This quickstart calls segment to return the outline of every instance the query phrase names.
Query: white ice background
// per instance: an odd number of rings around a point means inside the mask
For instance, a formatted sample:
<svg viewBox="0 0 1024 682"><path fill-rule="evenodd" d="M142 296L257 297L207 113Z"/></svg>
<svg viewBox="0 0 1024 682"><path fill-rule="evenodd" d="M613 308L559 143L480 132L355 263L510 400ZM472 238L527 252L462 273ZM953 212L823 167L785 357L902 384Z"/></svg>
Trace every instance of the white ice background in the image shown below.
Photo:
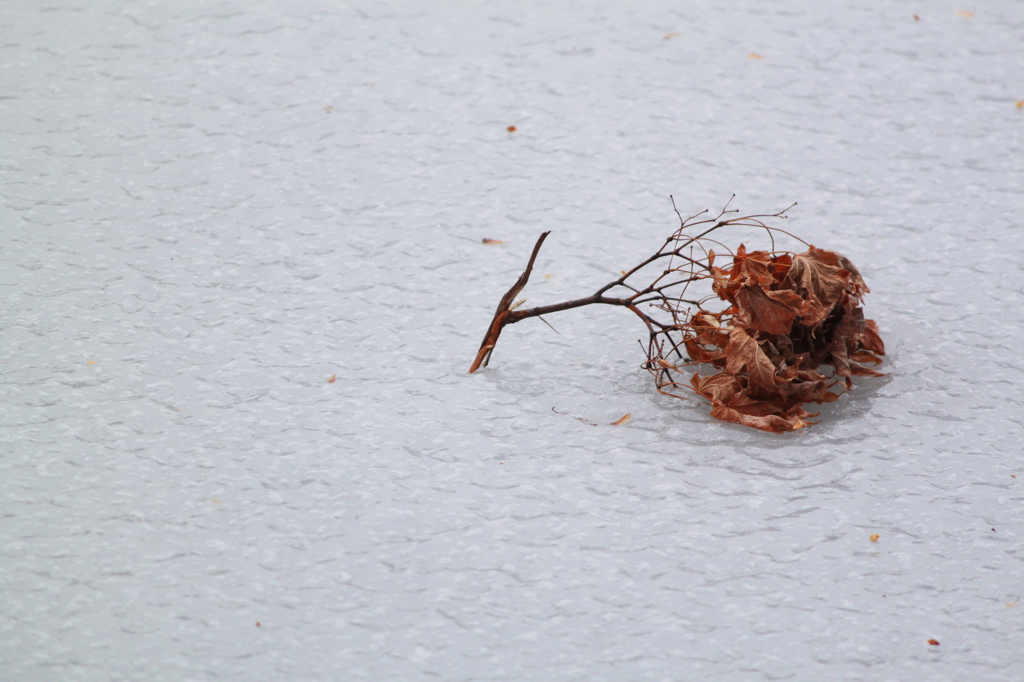
<svg viewBox="0 0 1024 682"><path fill-rule="evenodd" d="M1024 680L1024 359L1024 110L1024 5L1020 2L605 2L264 2L9 0L0 4L0 676L5 681L314 680ZM811 428L778 437L711 420L704 405L660 396L641 367L643 326L625 310L587 308L550 317L559 335L533 319L506 329L488 370L466 374L498 299L519 274L539 232L552 230L525 296L538 305L586 295L653 252L678 223L668 196L686 213L720 208L734 192L741 212L773 212L799 201L780 226L856 262L873 291L865 302L889 346L884 379L862 379Z"/></svg>

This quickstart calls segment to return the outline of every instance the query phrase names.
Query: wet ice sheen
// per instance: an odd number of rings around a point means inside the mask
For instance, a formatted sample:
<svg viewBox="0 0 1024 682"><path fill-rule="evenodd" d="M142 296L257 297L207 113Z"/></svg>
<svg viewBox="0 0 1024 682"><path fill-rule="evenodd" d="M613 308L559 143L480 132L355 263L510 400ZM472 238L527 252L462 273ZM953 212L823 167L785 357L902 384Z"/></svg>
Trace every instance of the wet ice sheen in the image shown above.
<svg viewBox="0 0 1024 682"><path fill-rule="evenodd" d="M0 669L9 680L358 679L374 680L1017 679L1024 663L1021 464L1022 138L1023 9L1017 2L988 3L961 17L951 7L887 2L859 5L649 3L640 10L521 2L441 9L425 3L143 4L6 4L0 65L3 339L0 480ZM553 229L525 295L538 304L586 294L654 250L675 225L668 194L687 212L718 207L735 191L741 210L772 212L799 200L784 227L854 260L873 289L866 306L891 348L884 380L862 380L811 429L781 437L714 422L701 406L660 397L639 367L641 326L621 311L573 311L551 318L560 335L531 320L507 329L487 371L465 374L497 300L519 273L537 233ZM626 427L593 427L551 409L603 423L633 413Z"/></svg>

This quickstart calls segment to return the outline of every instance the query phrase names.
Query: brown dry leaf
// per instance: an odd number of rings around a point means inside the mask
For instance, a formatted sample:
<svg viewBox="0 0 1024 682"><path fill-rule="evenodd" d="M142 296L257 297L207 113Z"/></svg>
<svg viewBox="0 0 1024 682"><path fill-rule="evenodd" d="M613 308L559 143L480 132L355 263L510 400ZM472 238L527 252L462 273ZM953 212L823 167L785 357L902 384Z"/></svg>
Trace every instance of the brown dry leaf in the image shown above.
<svg viewBox="0 0 1024 682"><path fill-rule="evenodd" d="M829 347L826 361L833 365L836 375L845 378L847 389L852 386L851 376L885 376L880 372L860 365L849 356L851 352L855 354L863 349L865 337L869 337L869 341L873 346L875 341L870 338L873 332L869 332L867 321L863 319L863 311L859 306L851 309L842 308L843 316L832 332L832 341ZM881 339L877 337L877 343L881 345Z"/></svg>
<svg viewBox="0 0 1024 682"><path fill-rule="evenodd" d="M849 359L860 363L867 362L878 365L883 360L870 351L865 350L861 350L851 354Z"/></svg>
<svg viewBox="0 0 1024 682"><path fill-rule="evenodd" d="M714 418L743 425L755 429L777 433L782 433L802 428L810 424L796 417L791 417L775 414L762 415L758 416L746 414L734 408L724 405L718 405L709 413Z"/></svg>
<svg viewBox="0 0 1024 682"><path fill-rule="evenodd" d="M506 244L507 242L499 240L488 238L483 238L481 243L488 245L497 245Z"/></svg>
<svg viewBox="0 0 1024 682"><path fill-rule="evenodd" d="M850 371L853 376L858 376L881 377L886 376L886 374L859 364L855 362L850 362L849 367Z"/></svg>
<svg viewBox="0 0 1024 682"><path fill-rule="evenodd" d="M692 318L691 326L695 331L702 327L714 331L721 329L721 323L717 314L703 310L699 310Z"/></svg>
<svg viewBox="0 0 1024 682"><path fill-rule="evenodd" d="M336 373L335 375L331 375L326 381L328 382L326 383L335 383L336 381Z"/></svg>
<svg viewBox="0 0 1024 682"><path fill-rule="evenodd" d="M880 536L877 534L873 534L869 536L869 540L872 542L876 542L879 540Z"/></svg>
<svg viewBox="0 0 1024 682"><path fill-rule="evenodd" d="M710 351L703 346L698 341L691 339L686 339L684 343L687 353L692 361L698 363L709 363L714 364L724 356L721 350L717 350ZM678 369L674 365L673 368Z"/></svg>
<svg viewBox="0 0 1024 682"><path fill-rule="evenodd" d="M975 16L973 12L962 10L956 10L955 14L959 17L966 18L972 18Z"/></svg>
<svg viewBox="0 0 1024 682"><path fill-rule="evenodd" d="M738 310L734 323L740 326L773 334L789 334L794 318L801 313L805 300L796 292L786 289L775 291L769 291L761 287L744 286L735 293L735 300Z"/></svg>
<svg viewBox="0 0 1024 682"><path fill-rule="evenodd" d="M610 425L621 425L625 424L631 420L631 413L628 413L619 419L615 421L610 423Z"/></svg>
<svg viewBox="0 0 1024 682"><path fill-rule="evenodd" d="M815 414L804 411L799 405L785 408L773 400L754 399L748 394L749 390L745 389L732 397L727 406L744 415L756 417L776 416L791 422L817 416Z"/></svg>
<svg viewBox="0 0 1024 682"><path fill-rule="evenodd" d="M695 373L691 379L691 383L696 393L706 398L714 404L725 404L742 388L738 379L734 376L724 372L720 372L707 378Z"/></svg>
<svg viewBox="0 0 1024 682"><path fill-rule="evenodd" d="M702 310L693 316L687 325L688 329L684 341L690 359L698 363L712 363L719 366L718 361L724 357L723 351L728 345L728 335L722 328L717 316Z"/></svg>
<svg viewBox="0 0 1024 682"><path fill-rule="evenodd" d="M713 266L715 258L715 253L713 249L708 251L707 262L708 267Z"/></svg>
<svg viewBox="0 0 1024 682"><path fill-rule="evenodd" d="M517 129L515 125L511 125L507 127L507 131L511 133L511 132L515 132Z"/></svg>
<svg viewBox="0 0 1024 682"><path fill-rule="evenodd" d="M812 327L820 324L847 293L851 275L850 271L842 267L839 255L833 252L818 249L812 245L808 251L794 257L788 276L789 281L793 290L808 300L801 312L802 322L805 326Z"/></svg>
<svg viewBox="0 0 1024 682"><path fill-rule="evenodd" d="M881 355L885 355L885 347L880 335L877 323L873 320L865 320L866 329L862 332L860 340L861 346L867 350Z"/></svg>
<svg viewBox="0 0 1024 682"><path fill-rule="evenodd" d="M770 394L776 392L776 383L775 378L776 368L761 348L756 340L746 329L735 327L730 331L729 342L725 352L727 360L726 370L729 374L736 375L745 369L749 374L751 382Z"/></svg>
<svg viewBox="0 0 1024 682"><path fill-rule="evenodd" d="M734 256L730 277L730 281L738 286L769 286L775 282L772 270L772 261L769 253L762 251L756 251L746 254L745 244L741 244Z"/></svg>
<svg viewBox="0 0 1024 682"><path fill-rule="evenodd" d="M778 392L785 400L786 405L797 405L808 402L820 403L827 402L832 402L838 399L838 395L828 390L831 384L825 376L814 370L799 369L795 366L790 366L776 375L776 384Z"/></svg>
<svg viewBox="0 0 1024 682"><path fill-rule="evenodd" d="M935 646L939 646L940 644L939 640L934 639L930 639L926 642L930 645Z"/></svg>

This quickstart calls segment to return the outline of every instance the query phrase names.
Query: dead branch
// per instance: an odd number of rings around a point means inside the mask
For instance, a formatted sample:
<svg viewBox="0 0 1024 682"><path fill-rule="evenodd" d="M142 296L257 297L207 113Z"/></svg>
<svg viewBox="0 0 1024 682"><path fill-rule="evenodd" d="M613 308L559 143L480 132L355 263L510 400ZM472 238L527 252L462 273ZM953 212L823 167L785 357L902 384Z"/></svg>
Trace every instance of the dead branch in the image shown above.
<svg viewBox="0 0 1024 682"><path fill-rule="evenodd" d="M842 379L848 389L853 375L881 375L860 363L878 363L885 349L874 321L864 319L860 304L868 289L856 268L843 256L811 246L801 254L775 250L775 232L803 241L765 221L784 218L790 207L778 213L735 217L727 205L713 218L704 211L684 219L676 208L681 223L655 253L588 297L520 310L512 302L526 285L548 231L539 236L523 273L501 299L469 372L487 365L503 328L521 320L594 304L623 306L638 316L648 329L647 360L642 366L652 374L659 392L677 397L682 389L697 393L709 401L715 418L778 433L808 426L812 414L802 409L803 404L829 402L839 397L829 389ZM768 235L772 250L747 252L743 243L734 252L710 235L724 228L758 228ZM705 378L696 373L687 382L681 375L686 367L708 364L721 371ZM698 296L687 295L692 286L710 282L711 293ZM643 287L627 282L645 270L653 279ZM717 268L715 247L733 262ZM705 310L705 305L717 299L729 305L717 311ZM832 379L817 372L822 364L833 367ZM641 305L661 312L663 319L639 309ZM625 291L619 296L609 295L616 287ZM683 362L670 362L670 355Z"/></svg>

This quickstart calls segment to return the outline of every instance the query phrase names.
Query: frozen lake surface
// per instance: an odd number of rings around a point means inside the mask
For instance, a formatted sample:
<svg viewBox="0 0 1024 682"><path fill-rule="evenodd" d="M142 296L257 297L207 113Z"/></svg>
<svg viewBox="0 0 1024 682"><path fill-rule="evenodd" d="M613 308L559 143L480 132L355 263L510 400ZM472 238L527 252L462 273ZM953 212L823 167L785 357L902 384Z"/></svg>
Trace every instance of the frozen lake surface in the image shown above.
<svg viewBox="0 0 1024 682"><path fill-rule="evenodd" d="M1024 3L649 2L639 9L537 1L472 3L13 2L0 12L0 297L0 426L0 679L41 681L176 680L1020 680L1024 674L1024 359L1024 109ZM525 295L535 305L586 295L653 252L677 224L668 195L687 213L720 208L734 192L740 211L773 213L798 200L781 227L852 258L873 290L865 304L889 346L884 379L862 379L811 428L778 437L711 420L704 405L661 397L640 365L642 326L627 311L582 309L550 317L558 335L534 319L507 329L487 370L466 374L498 299L517 277L539 232L553 229Z"/></svg>

